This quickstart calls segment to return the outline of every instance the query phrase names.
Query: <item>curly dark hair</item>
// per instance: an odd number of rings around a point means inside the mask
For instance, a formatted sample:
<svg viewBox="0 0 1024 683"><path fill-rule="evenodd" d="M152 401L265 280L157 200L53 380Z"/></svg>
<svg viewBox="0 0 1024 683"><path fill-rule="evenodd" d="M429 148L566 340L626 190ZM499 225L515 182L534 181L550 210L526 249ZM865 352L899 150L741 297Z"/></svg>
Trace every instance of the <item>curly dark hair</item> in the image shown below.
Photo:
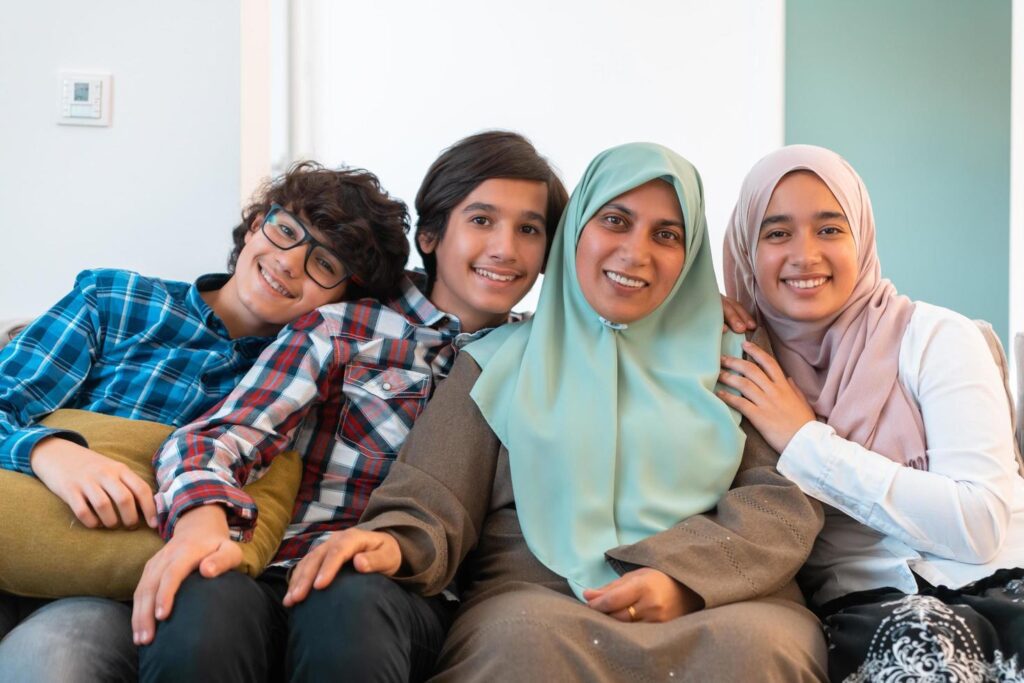
<svg viewBox="0 0 1024 683"><path fill-rule="evenodd" d="M419 241L420 236L428 236L435 244L444 237L451 211L482 183L489 179L516 179L546 182L548 193L546 216L546 243L545 259L553 241L557 226L568 200L568 194L563 184L547 161L524 136L513 132L493 130L480 133L464 138L442 152L428 170L418 192L415 202L417 214L416 247L421 256L428 279L428 292L436 277L436 258L434 253L424 253Z"/></svg>
<svg viewBox="0 0 1024 683"><path fill-rule="evenodd" d="M264 183L255 193L251 202L242 212L241 223L233 229L234 248L228 259L228 270L233 272L247 232L260 228L257 221L269 212L272 204L277 204L297 215L301 213L320 231L343 259L346 267L352 275L344 299L351 300L366 297L386 299L397 293L410 250L407 237L410 225L407 207L402 201L390 197L380 184L376 175L363 169L349 168L329 169L314 161L300 161L292 165L285 174Z"/></svg>

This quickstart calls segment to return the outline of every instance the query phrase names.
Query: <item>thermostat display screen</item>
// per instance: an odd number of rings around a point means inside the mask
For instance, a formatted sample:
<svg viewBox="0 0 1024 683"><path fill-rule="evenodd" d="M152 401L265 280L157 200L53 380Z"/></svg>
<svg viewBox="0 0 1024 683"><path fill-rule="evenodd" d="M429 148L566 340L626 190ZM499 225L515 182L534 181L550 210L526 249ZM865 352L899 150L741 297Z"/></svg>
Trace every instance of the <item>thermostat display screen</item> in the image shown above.
<svg viewBox="0 0 1024 683"><path fill-rule="evenodd" d="M89 98L89 82L76 82L74 85L74 102L87 102Z"/></svg>

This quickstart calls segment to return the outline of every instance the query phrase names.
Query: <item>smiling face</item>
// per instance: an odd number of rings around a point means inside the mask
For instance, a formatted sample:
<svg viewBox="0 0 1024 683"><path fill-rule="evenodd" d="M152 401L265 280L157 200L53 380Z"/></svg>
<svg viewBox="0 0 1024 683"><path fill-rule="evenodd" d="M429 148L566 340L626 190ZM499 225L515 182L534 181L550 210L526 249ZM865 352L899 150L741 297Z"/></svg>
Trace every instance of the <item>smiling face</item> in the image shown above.
<svg viewBox="0 0 1024 683"><path fill-rule="evenodd" d="M470 332L504 323L513 307L527 294L541 272L545 256L545 216L548 200L546 183L539 181L512 179L488 179L481 183L451 210L442 238L438 241L430 235L422 234L418 237L421 250L436 257L436 278L429 298L438 308L459 318L463 331Z"/></svg>
<svg viewBox="0 0 1024 683"><path fill-rule="evenodd" d="M221 313L221 318L231 318L245 329L247 334L268 335L318 307L341 300L347 287L345 283L327 290L315 283L305 271L304 264L308 249L302 248L282 250L270 242L260 228L264 216L257 215L250 230L244 237L245 243L239 254L232 277L222 290L221 302L231 307L229 312ZM315 239L326 242L325 236L311 225L306 216L299 214L300 218Z"/></svg>
<svg viewBox="0 0 1024 683"><path fill-rule="evenodd" d="M851 227L839 203L826 184L814 173L807 171L795 171L784 176L775 187L760 227L755 258L755 275L757 286L765 300L781 314L798 321L811 322L827 319L840 311L849 299L856 285L858 270L857 248Z"/></svg>
<svg viewBox="0 0 1024 683"><path fill-rule="evenodd" d="M597 211L584 226L577 246L576 257L577 277L584 297L597 314L613 323L627 324L639 320L653 312L667 297L681 274L685 260L684 224L680 205L674 188L663 180L652 180L613 199Z"/></svg>

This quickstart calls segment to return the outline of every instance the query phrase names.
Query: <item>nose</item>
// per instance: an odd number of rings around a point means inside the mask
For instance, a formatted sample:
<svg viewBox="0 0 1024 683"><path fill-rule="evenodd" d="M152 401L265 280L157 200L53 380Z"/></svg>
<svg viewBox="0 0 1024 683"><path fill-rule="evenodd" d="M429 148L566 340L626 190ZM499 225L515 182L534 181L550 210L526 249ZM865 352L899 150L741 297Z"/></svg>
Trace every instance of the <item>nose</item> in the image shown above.
<svg viewBox="0 0 1024 683"><path fill-rule="evenodd" d="M492 231L487 245L490 258L496 261L508 263L514 263L517 259L517 236L516 227L512 224L504 224L498 226Z"/></svg>
<svg viewBox="0 0 1024 683"><path fill-rule="evenodd" d="M806 231L802 231L793 242L793 248L790 259L793 264L799 266L806 268L807 266L817 264L821 259L821 254L820 247L813 234L806 234Z"/></svg>
<svg viewBox="0 0 1024 683"><path fill-rule="evenodd" d="M313 245L303 245L296 248L285 250L278 250L275 255L275 259L282 275L292 278L296 278L303 272L306 257L313 247Z"/></svg>
<svg viewBox="0 0 1024 683"><path fill-rule="evenodd" d="M622 241L619 246L618 253L619 257L628 265L644 265L650 260L651 256L650 245L647 230L635 229L624 234Z"/></svg>

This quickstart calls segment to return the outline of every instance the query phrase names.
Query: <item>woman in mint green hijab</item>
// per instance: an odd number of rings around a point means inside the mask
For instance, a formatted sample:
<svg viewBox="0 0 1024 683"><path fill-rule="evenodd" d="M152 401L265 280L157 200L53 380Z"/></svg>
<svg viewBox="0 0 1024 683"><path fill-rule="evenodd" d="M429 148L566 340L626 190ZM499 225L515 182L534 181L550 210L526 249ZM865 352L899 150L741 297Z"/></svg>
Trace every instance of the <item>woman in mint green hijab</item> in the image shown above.
<svg viewBox="0 0 1024 683"><path fill-rule="evenodd" d="M421 416L386 481L377 490L339 563L351 559L358 572L380 572L426 595L443 591L459 572L463 603L439 661L439 680L647 680L814 680L824 676L824 645L816 619L802 606L792 580L821 525L820 511L774 470L775 456L755 432L745 439L737 418L713 393L723 351L722 311L707 241L702 184L695 168L672 151L654 144L630 144L605 151L590 164L568 205L550 256L537 314L524 324L500 328L466 350Z"/></svg>

